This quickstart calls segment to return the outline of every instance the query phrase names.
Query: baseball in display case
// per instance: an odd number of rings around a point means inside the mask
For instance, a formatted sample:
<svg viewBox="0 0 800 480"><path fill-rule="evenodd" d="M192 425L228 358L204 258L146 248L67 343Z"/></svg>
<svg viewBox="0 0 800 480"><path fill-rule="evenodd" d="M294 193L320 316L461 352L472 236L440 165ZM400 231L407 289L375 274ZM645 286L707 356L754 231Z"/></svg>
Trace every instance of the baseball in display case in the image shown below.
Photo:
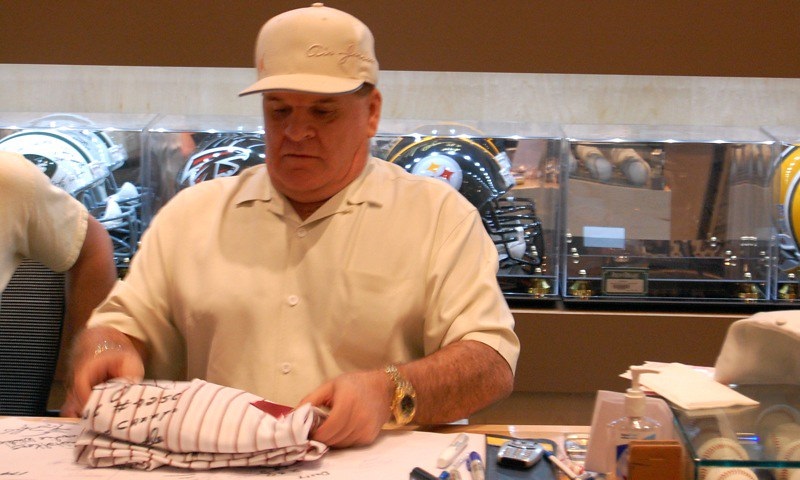
<svg viewBox="0 0 800 480"><path fill-rule="evenodd" d="M759 385L734 385L734 390L759 403L754 406L737 406L718 408L686 409L670 404L674 417L677 437L684 444L687 460L687 474L685 478L698 480L727 479L757 480L761 479L788 480L800 478L800 389L797 385L763 384Z"/></svg>
<svg viewBox="0 0 800 480"><path fill-rule="evenodd" d="M131 259L136 251L140 235L144 229L143 214L143 201L147 195L142 176L142 132L154 116L141 114L73 113L2 113L0 117L0 150L19 153L39 167L50 179L53 184L65 190L83 203L94 217L107 229L113 242L115 260L119 276L124 277Z"/></svg>
<svg viewBox="0 0 800 480"><path fill-rule="evenodd" d="M373 140L373 155L402 167L412 174L436 178L454 187L479 211L484 225L498 252L498 280L506 299L551 300L559 297L558 258L561 151L563 136L559 127L506 122L451 122L383 119Z"/></svg>
<svg viewBox="0 0 800 480"><path fill-rule="evenodd" d="M800 127L776 126L763 128L778 144L776 156L772 166L772 199L770 203L771 211L776 228L776 259L774 263L775 301L781 305L800 301L800 287L798 283L800 272L800 191Z"/></svg>
<svg viewBox="0 0 800 480"><path fill-rule="evenodd" d="M565 301L675 302L689 300L712 303L765 303L772 299L771 275L773 223L770 217L770 171L775 152L775 141L757 128L682 126L607 125L566 125L564 206L565 225L562 255L563 274L563 297Z"/></svg>
<svg viewBox="0 0 800 480"><path fill-rule="evenodd" d="M145 163L145 176L152 193L147 202L145 218L148 222L157 211L180 190L210 179L236 175L246 168L265 163L265 152L263 118L259 116L162 115L154 120L145 133L148 159Z"/></svg>

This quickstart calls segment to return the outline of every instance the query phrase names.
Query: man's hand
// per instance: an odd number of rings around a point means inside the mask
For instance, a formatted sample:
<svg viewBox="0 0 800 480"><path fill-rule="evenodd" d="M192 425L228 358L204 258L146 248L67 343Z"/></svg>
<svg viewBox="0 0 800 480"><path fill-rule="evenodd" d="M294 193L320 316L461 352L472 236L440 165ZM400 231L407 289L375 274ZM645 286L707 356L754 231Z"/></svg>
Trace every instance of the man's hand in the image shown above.
<svg viewBox="0 0 800 480"><path fill-rule="evenodd" d="M141 346L125 335L111 328L101 327L83 331L75 344L72 359L70 385L65 402L61 409L60 416L69 417L77 417L81 415L82 410L92 391L93 386L114 378L124 378L137 383L144 378L144 366Z"/></svg>
<svg viewBox="0 0 800 480"><path fill-rule="evenodd" d="M382 427L390 418L391 393L394 387L389 377L381 370L344 374L322 385L303 399L300 404L306 403L330 409L329 416L310 437L332 447L346 447L371 444L377 437Z"/></svg>
<svg viewBox="0 0 800 480"><path fill-rule="evenodd" d="M448 345L425 357L399 366L401 374L413 385L417 395L416 413L413 422L419 425L431 425L447 423L466 418L474 412L508 396L513 390L514 375L507 361L493 348L481 342L470 340L462 340ZM370 444L376 439L382 427L391 417L390 407L395 385L383 369L344 374L321 386L303 399L301 403L309 402L317 406L330 408L330 417L312 434L312 438L333 447L344 447Z"/></svg>

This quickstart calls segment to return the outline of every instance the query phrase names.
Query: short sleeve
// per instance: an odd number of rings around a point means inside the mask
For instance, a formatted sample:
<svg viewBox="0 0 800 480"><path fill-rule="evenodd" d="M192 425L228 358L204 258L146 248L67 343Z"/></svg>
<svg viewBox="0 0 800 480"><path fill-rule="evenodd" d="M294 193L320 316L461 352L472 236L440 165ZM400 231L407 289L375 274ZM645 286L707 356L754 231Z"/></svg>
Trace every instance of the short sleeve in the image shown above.
<svg viewBox="0 0 800 480"><path fill-rule="evenodd" d="M69 269L78 258L86 235L89 212L82 204L63 190L51 184L48 177L33 164L20 155L1 153L0 160L6 167L0 185L3 207L3 221L11 248L18 257L26 257L41 263L55 271L64 271Z"/></svg>

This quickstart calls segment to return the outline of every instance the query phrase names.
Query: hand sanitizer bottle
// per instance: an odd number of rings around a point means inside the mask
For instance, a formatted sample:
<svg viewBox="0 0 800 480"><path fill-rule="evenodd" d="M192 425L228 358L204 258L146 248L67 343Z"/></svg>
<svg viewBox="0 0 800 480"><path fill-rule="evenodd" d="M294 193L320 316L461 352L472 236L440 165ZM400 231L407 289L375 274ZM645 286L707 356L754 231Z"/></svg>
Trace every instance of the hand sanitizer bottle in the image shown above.
<svg viewBox="0 0 800 480"><path fill-rule="evenodd" d="M611 448L609 465L614 467L617 480L628 480L629 443L634 440L652 440L659 439L661 424L655 420L645 416L646 397L640 386L639 379L640 374L654 371L641 366L631 366L630 370L632 378L631 388L627 389L625 396L625 416L611 422L607 425Z"/></svg>

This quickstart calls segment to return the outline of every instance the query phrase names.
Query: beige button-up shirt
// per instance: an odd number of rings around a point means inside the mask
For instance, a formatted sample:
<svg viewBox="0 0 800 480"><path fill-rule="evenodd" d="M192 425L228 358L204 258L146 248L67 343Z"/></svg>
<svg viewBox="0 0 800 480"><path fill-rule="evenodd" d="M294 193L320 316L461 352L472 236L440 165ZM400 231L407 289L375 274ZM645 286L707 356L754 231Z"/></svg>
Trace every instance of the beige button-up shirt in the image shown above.
<svg viewBox="0 0 800 480"><path fill-rule="evenodd" d="M285 198L271 187L264 165L248 169L238 176L207 181L183 191L162 208L148 229L126 280L118 283L107 302L94 313L89 325L109 325L145 342L150 351L146 374L153 378L199 378L255 393L275 402L292 405L327 379L348 371L378 368L393 362L405 362L430 354L443 346L462 339L478 340L492 346L515 368L520 344L513 330L513 319L497 283L498 254L475 209L453 188L438 180L411 175L396 165L372 158L361 175L303 222Z"/></svg>
<svg viewBox="0 0 800 480"><path fill-rule="evenodd" d="M34 164L18 154L0 152L0 231L0 293L6 287L13 273L23 258L30 258L55 271L67 271L77 260L85 238L89 213L83 205L63 190L52 185L49 179Z"/></svg>

